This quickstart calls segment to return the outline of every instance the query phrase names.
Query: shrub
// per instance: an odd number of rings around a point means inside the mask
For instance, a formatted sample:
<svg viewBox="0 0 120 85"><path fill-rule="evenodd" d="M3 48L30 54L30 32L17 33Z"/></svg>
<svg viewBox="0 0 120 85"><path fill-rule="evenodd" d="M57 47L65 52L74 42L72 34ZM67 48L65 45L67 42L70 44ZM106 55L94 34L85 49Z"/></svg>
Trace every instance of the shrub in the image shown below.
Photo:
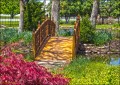
<svg viewBox="0 0 120 85"><path fill-rule="evenodd" d="M65 78L64 79L62 75L54 75L47 71L47 69L42 66L41 66L37 64L35 63L37 62L27 62L23 60L23 56L20 54L16 54L12 52L11 51L9 47L8 47L4 49L3 49L0 56L0 84L4 84L11 85L15 84L16 85L67 85L69 81L69 79Z"/></svg>
<svg viewBox="0 0 120 85"><path fill-rule="evenodd" d="M88 16L84 17L83 17L81 22L80 25L80 38L81 42L86 43L93 42L94 30L94 29L91 24L91 23L88 18Z"/></svg>
<svg viewBox="0 0 120 85"><path fill-rule="evenodd" d="M94 44L97 45L102 45L106 43L112 39L112 34L110 33L106 30L98 30L100 31L96 31L94 37L93 41L94 39Z"/></svg>
<svg viewBox="0 0 120 85"><path fill-rule="evenodd" d="M0 32L1 32L0 35L1 33L0 40L1 41L2 41L6 43L10 43L18 41L21 39L24 40L25 45L26 44L31 42L32 40L32 33L29 31L25 31L19 34L18 33L17 29L8 28L10 29L5 28L7 29L1 29Z"/></svg>
<svg viewBox="0 0 120 85"><path fill-rule="evenodd" d="M7 28L9 29L5 28L7 29L0 29L0 41L2 41L6 43L10 41L13 36L16 36L17 32L17 29Z"/></svg>
<svg viewBox="0 0 120 85"><path fill-rule="evenodd" d="M59 36L71 36L73 33L73 29L60 29L58 33Z"/></svg>
<svg viewBox="0 0 120 85"><path fill-rule="evenodd" d="M43 15L45 15L45 11L42 9L43 3L39 2L37 2L34 0L29 0L29 1L25 7L24 21L25 25L24 23L24 28L27 30L33 30L33 28L37 28L38 21L42 22L42 20L45 16Z"/></svg>

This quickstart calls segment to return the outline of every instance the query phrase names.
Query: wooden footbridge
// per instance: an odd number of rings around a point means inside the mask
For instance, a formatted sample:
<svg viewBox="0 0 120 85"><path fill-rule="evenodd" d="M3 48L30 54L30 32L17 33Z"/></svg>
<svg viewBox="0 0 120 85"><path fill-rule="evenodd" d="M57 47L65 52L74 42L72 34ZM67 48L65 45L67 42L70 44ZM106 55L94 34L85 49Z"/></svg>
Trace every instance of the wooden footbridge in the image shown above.
<svg viewBox="0 0 120 85"><path fill-rule="evenodd" d="M46 60L50 61L54 60L58 61L56 60L64 60L68 62L69 62L73 59L76 54L78 48L79 38L80 21L80 20L80 19L79 15L76 19L76 21L74 27L74 32L73 36L67 37L54 36L56 35L55 32L55 25L54 21L52 21L48 19L47 19L40 25L39 23L38 26L37 30L33 32L33 48L35 60L43 61Z"/></svg>

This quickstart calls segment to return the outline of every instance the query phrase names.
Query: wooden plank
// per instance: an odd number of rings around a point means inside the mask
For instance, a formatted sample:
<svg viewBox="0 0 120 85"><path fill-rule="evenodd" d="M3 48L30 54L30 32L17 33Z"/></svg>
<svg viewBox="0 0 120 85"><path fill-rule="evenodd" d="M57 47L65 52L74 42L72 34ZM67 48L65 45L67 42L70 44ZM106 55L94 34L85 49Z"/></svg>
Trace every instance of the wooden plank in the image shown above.
<svg viewBox="0 0 120 85"><path fill-rule="evenodd" d="M69 37L51 37L47 43L46 45L41 52L41 54L37 57L34 59L39 60L64 60L68 61L68 62L72 60L72 55L73 51L72 53L73 49L72 51L73 46L72 48L73 44L73 36Z"/></svg>

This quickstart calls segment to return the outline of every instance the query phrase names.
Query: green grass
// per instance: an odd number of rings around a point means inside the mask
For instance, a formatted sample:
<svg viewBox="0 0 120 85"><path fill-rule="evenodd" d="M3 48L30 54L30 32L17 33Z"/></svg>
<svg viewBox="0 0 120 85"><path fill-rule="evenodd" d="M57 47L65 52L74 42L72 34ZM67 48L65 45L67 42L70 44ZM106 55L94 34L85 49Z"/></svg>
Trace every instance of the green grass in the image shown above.
<svg viewBox="0 0 120 85"><path fill-rule="evenodd" d="M99 29L101 28L102 29L115 28L119 28L120 30L120 24L103 24L99 25L96 25L96 28ZM63 23L59 25L61 26L59 27L74 27L74 24L72 24L68 23L68 24Z"/></svg>
<svg viewBox="0 0 120 85"><path fill-rule="evenodd" d="M10 19L12 17L10 16L0 16L0 19ZM19 19L19 16L14 16L14 19Z"/></svg>
<svg viewBox="0 0 120 85"><path fill-rule="evenodd" d="M96 28L99 29L106 29L113 28L111 29L118 28L120 29L120 26L117 24L104 24L100 25L96 25Z"/></svg>
<svg viewBox="0 0 120 85"><path fill-rule="evenodd" d="M60 27L63 28L67 28L71 27L72 29L74 26L75 25L67 24L60 24Z"/></svg>
<svg viewBox="0 0 120 85"><path fill-rule="evenodd" d="M2 21L1 23L0 21L0 25L3 25L7 27L18 27L19 25L19 21Z"/></svg>
<svg viewBox="0 0 120 85"><path fill-rule="evenodd" d="M71 85L119 85L120 81L119 78L120 78L119 74L120 74L119 68L120 70L120 66L115 66L107 65L107 64L96 61L89 60L85 58L81 57L79 58L78 58L74 60L67 66L61 71L62 70L57 70L53 71L56 73L60 73L71 79L70 84Z"/></svg>

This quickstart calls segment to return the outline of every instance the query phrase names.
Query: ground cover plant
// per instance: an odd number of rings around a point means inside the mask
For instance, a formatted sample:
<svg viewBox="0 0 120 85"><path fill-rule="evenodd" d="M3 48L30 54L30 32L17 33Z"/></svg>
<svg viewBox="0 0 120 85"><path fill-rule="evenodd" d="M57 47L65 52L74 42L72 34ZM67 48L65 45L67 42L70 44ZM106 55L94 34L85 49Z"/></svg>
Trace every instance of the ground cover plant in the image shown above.
<svg viewBox="0 0 120 85"><path fill-rule="evenodd" d="M10 43L15 42L21 40L23 40L25 44L30 43L32 40L32 32L28 31L24 31L24 32L18 34L18 30L13 28L6 28L4 29L0 29L0 35L1 33L0 41L4 42L5 43Z"/></svg>
<svg viewBox="0 0 120 85"><path fill-rule="evenodd" d="M7 48L2 49L0 56L0 84L3 85L5 84L10 85L14 85L12 84L17 85L67 85L69 83L69 79L67 78L65 78L61 75L55 75L47 71L47 69L39 65L35 62L27 62L23 59L23 55L21 54L17 54L11 51L11 50L9 47L5 47Z"/></svg>
<svg viewBox="0 0 120 85"><path fill-rule="evenodd" d="M93 59L91 60L84 57L78 56L80 57L72 61L69 65L64 68L61 69L63 70L59 69L58 69L52 72L59 73L61 73L65 75L67 77L71 78L70 85L119 85L120 81L119 78L120 74L119 76L120 73L119 68L120 70L120 66L114 66L106 64L106 58L103 62L103 58L101 63L100 60L101 59Z"/></svg>
<svg viewBox="0 0 120 85"><path fill-rule="evenodd" d="M94 37L93 41L95 45L101 45L105 44L110 41L111 41L113 36L112 35L111 33L106 30L99 30L94 33Z"/></svg>

